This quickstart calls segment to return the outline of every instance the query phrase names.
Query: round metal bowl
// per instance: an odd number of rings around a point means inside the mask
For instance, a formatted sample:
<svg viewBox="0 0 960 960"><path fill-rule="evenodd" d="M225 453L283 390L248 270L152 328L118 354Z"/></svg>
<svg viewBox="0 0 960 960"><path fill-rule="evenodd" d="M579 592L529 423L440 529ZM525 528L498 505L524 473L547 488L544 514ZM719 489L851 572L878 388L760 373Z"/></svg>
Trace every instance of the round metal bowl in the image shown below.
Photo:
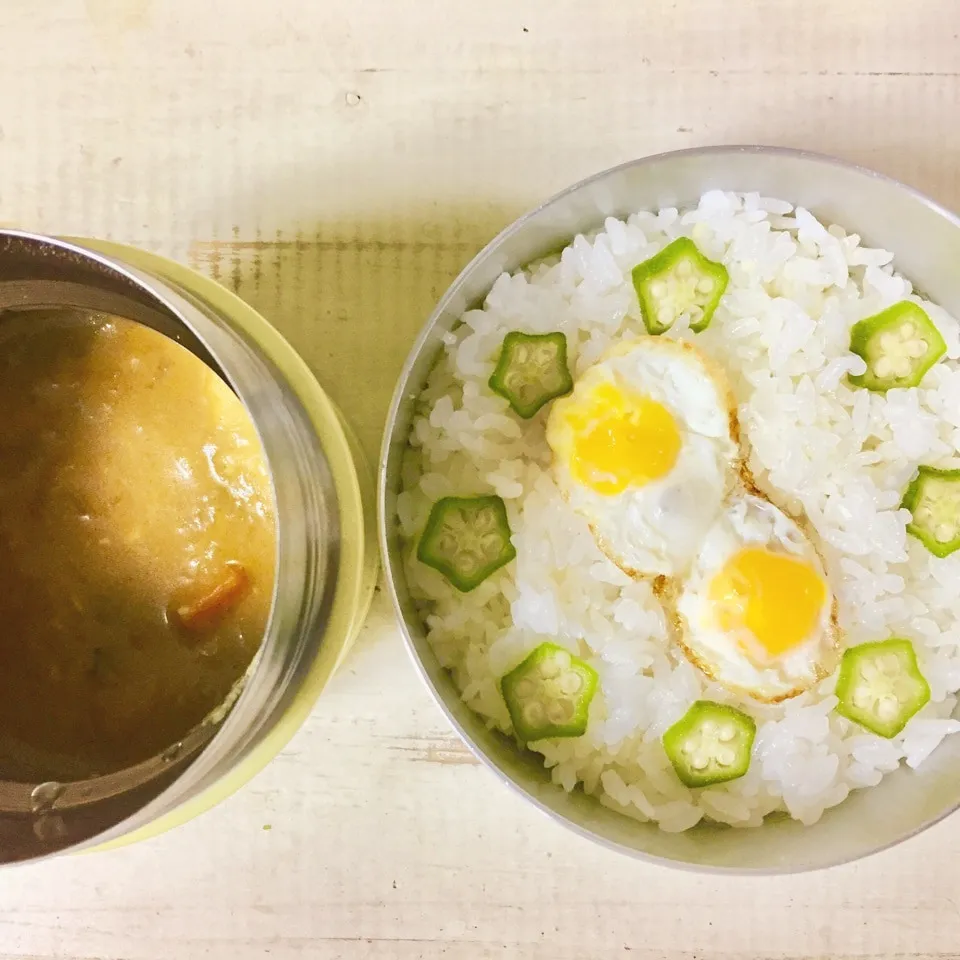
<svg viewBox="0 0 960 960"><path fill-rule="evenodd" d="M261 645L236 694L182 739L155 757L114 773L75 782L34 784L0 780L0 863L32 859L67 850L124 843L160 832L203 811L238 788L278 752L303 721L361 625L373 592L378 564L373 524L373 485L358 448L340 414L297 354L261 316L218 284L178 264L128 247L92 240L67 241L10 230L0 231L0 323L8 311L64 307L114 314L148 325L182 344L218 373L239 397L257 429L267 459L276 503L277 541L276 575L270 616Z"/></svg>
<svg viewBox="0 0 960 960"><path fill-rule="evenodd" d="M411 351L395 392L384 439L379 475L380 537L389 588L413 659L442 708L472 751L503 780L545 812L582 835L627 854L703 870L779 873L814 869L860 858L903 840L946 816L960 805L960 738L947 740L917 773L903 767L874 788L855 792L810 828L789 819L771 820L758 829L738 829L702 824L683 834L669 834L610 811L578 789L569 794L552 784L538 757L520 750L512 740L493 732L463 704L449 674L442 669L432 651L405 581L395 509L402 456L407 444L415 400L439 351L443 334L457 324L464 311L481 303L500 272L511 272L571 241L577 233L599 228L606 216L624 216L637 210L693 203L707 189L755 191L805 206L821 218L860 233L868 244L895 251L898 268L926 295L960 317L960 219L916 191L876 173L829 158L796 151L750 146L690 150L650 157L609 170L573 186L505 229L466 267L441 300Z"/></svg>

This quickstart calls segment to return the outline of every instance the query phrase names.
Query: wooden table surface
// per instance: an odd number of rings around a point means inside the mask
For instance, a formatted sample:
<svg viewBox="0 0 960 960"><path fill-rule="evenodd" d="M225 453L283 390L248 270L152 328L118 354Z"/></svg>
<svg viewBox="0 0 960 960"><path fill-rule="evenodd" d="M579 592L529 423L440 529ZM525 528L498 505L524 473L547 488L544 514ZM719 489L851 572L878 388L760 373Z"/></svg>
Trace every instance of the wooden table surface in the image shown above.
<svg viewBox="0 0 960 960"><path fill-rule="evenodd" d="M374 455L391 386L416 331L449 281L485 241L522 210L586 174L643 154L699 144L764 142L816 149L876 167L960 208L960 8L955 0L257 0L3 0L0 33L0 219L43 231L95 235L134 243L189 261L247 297L291 339L353 421ZM470 758L414 673L382 596L354 652L290 747L247 787L216 810L158 839L119 852L74 857L0 873L0 959L245 960L249 958L502 958L799 958L960 957L960 817L866 862L818 874L763 880L719 878L645 866L594 847L531 810Z"/></svg>

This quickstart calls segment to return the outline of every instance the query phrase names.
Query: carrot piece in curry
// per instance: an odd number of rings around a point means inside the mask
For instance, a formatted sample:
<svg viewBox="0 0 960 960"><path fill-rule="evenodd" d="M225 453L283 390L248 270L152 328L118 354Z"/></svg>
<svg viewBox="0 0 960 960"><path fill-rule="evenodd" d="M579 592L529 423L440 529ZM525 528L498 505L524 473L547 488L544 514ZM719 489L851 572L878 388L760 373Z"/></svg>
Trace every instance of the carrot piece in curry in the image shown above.
<svg viewBox="0 0 960 960"><path fill-rule="evenodd" d="M182 604L176 607L175 614L178 621L187 631L202 631L212 626L239 603L247 593L250 585L248 576L244 567L240 564L231 562L227 564L223 579L208 592L191 602Z"/></svg>

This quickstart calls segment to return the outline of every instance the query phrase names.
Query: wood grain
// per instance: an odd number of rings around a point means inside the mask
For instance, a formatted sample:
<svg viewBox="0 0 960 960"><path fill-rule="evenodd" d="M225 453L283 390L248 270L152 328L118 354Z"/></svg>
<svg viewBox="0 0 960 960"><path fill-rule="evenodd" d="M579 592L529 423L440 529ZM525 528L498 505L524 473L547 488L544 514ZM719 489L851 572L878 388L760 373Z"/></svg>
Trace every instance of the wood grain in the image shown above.
<svg viewBox="0 0 960 960"><path fill-rule="evenodd" d="M135 243L192 262L250 300L293 341L355 423L368 453L375 454L387 401L407 348L432 305L469 257L514 216L575 179L631 157L685 146L729 142L766 142L827 151L895 175L960 208L960 21L955 0L754 0L484 0L348 0L5 0L0 35L0 218L39 230L95 235ZM598 849L543 818L471 760L415 676L382 596L356 649L292 745L247 788L205 817L144 845L0 873L0 960L232 960L310 957L351 960L632 957L647 960L866 960L960 958L960 822L955 818L891 852L822 874L754 881L656 869Z"/></svg>

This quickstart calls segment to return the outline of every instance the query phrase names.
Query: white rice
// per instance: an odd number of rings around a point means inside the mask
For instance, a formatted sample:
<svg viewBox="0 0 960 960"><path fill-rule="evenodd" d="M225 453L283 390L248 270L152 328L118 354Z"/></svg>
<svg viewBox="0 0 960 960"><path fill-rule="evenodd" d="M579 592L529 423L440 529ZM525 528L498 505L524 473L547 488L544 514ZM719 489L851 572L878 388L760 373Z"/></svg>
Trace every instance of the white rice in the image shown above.
<svg viewBox="0 0 960 960"><path fill-rule="evenodd" d="M557 784L569 791L580 785L607 806L670 831L687 830L703 818L739 826L758 826L767 814L780 810L809 825L854 790L875 785L902 762L916 768L960 722L952 718L960 685L960 553L938 560L904 530L910 514L898 508L903 490L918 463L960 467L960 327L944 310L913 293L910 283L894 271L891 252L861 247L859 238L781 200L713 191L704 195L695 209L637 213L625 221L609 219L595 236L577 236L558 258L496 281L482 309L466 313L429 380L413 430L398 509L402 532L409 541L407 573L441 663L451 671L466 703L496 729L513 732L496 681L546 638L575 650L583 640L601 680L584 737L534 742ZM731 283L709 329L695 337L697 345L725 365L735 392L751 466L760 485L807 515L822 540L847 646L897 635L912 639L933 694L930 703L891 741L873 735L835 713L834 676L798 698L773 707L735 696L709 681L669 644L663 611L646 583L631 581L600 553L584 521L562 502L551 476L544 412L523 422L486 386L504 337L511 330L566 333L575 377L617 340L644 334L629 270L681 235L691 236L706 255L727 264ZM471 593L461 594L413 555L432 502L443 495L474 495L494 491L506 501L518 558ZM846 374L863 372L863 361L848 351L853 323L907 297L921 303L945 338L949 352L914 389L874 393L847 385ZM750 771L739 780L693 792L679 783L661 746L660 735L700 697L734 704L756 717L758 729ZM678 324L667 336L692 339Z"/></svg>

